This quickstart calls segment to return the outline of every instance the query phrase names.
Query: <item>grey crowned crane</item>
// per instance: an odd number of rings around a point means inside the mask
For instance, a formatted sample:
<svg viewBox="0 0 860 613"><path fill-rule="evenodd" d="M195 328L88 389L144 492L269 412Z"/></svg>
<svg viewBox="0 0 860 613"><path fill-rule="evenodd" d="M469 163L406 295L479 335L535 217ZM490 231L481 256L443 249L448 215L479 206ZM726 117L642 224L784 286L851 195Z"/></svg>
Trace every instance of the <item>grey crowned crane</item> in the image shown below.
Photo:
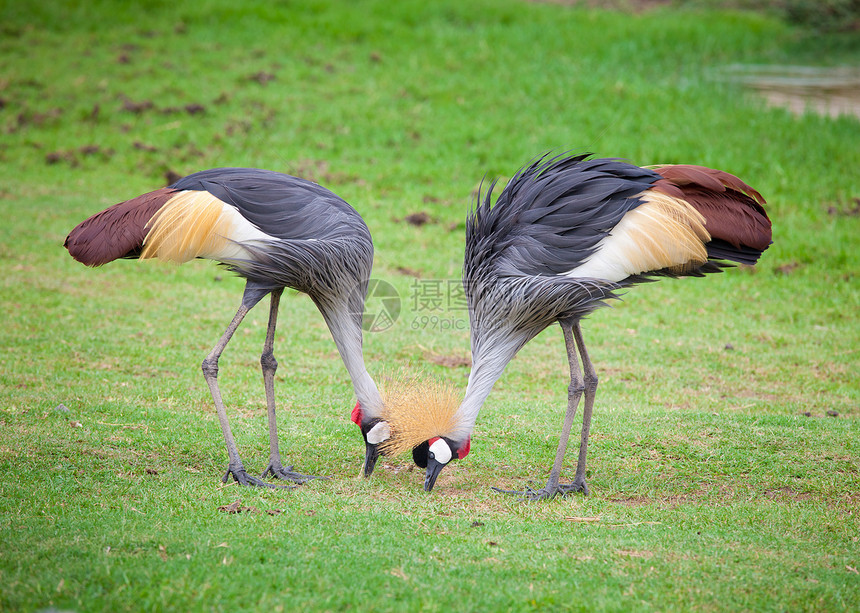
<svg viewBox="0 0 860 613"><path fill-rule="evenodd" d="M584 343L580 321L620 289L661 276L698 276L719 271L731 262L753 265L771 242L771 227L761 194L736 177L723 171L692 165L671 165L643 168L617 160L563 155L536 161L518 171L491 207L492 186L467 219L463 282L469 310L473 364L463 402L443 403L428 413L419 403L408 409L401 406L387 418L392 434L383 447L393 454L412 448L415 462L426 469L424 490L431 491L442 468L452 460L465 458L477 416L492 387L517 351L548 326L558 321L564 336L570 368L568 404L555 459L545 488L525 491L527 498L538 499L579 491L589 493L585 477L588 437L598 379ZM575 413L582 396L584 400L581 445L573 483L558 483Z"/></svg>
<svg viewBox="0 0 860 613"><path fill-rule="evenodd" d="M267 170L236 168L217 168L192 174L171 185L112 206L77 225L64 242L72 257L89 266L99 266L120 258L157 259L181 263L198 257L217 261L247 280L239 309L219 340L202 364L203 374L211 392L227 448L229 463L223 482L231 477L241 485L278 487L246 473L231 431L217 381L219 357L247 313L266 295L271 295L268 327L261 362L267 404L270 451L269 463L262 475L300 483L312 478L284 466L279 452L275 408L274 380L277 364L273 351L279 301L285 287L293 288L309 295L321 312L351 378L358 401L351 417L360 427L366 443L365 475L370 476L377 458L377 444L387 438L388 426L378 418L383 404L376 386L365 367L362 350L362 315L373 259L373 246L370 232L359 214L348 203L330 191L310 181Z"/></svg>

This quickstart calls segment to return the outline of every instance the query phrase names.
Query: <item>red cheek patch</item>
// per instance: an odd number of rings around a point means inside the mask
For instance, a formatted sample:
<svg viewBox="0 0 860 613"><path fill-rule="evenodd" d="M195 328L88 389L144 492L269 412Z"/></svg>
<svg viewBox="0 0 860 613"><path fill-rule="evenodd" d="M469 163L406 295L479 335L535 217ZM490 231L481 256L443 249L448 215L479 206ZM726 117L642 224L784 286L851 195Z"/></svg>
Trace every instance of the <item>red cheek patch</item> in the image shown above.
<svg viewBox="0 0 860 613"><path fill-rule="evenodd" d="M458 459L463 459L470 451L471 438L469 438L460 448L457 452Z"/></svg>
<svg viewBox="0 0 860 613"><path fill-rule="evenodd" d="M357 425L361 426L362 416L362 412L359 401L357 402L351 413L351 420Z"/></svg>

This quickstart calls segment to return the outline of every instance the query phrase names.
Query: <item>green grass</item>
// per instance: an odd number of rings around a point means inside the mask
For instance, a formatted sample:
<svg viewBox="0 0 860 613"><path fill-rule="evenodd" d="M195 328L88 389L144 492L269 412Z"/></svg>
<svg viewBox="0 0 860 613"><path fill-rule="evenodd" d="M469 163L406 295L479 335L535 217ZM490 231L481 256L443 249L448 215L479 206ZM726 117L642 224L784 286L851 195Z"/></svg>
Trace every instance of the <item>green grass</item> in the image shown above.
<svg viewBox="0 0 860 613"><path fill-rule="evenodd" d="M718 78L722 68L739 63L797 64L838 48L821 62L860 60L856 38L811 36L761 13L674 7L630 14L521 2L179 2L0 3L0 165L0 331L0 610L477 610L686 610L827 611L860 609L860 484L859 371L860 120L793 116ZM369 482L357 478L364 448L350 419L352 388L321 317L308 298L291 292L282 302L277 388L283 453L300 470L333 477L292 491L243 490L219 483L227 456L199 365L237 308L243 283L203 261L179 267L129 261L90 271L70 259L61 244L67 231L92 212L165 184L165 175L228 165L255 166L304 175L327 185L357 207L375 235L375 276L396 286L404 308L392 329L365 337L368 368L379 381L401 369L420 370L464 387L468 369L439 366L432 359L468 355L464 311L415 309L413 284L460 277L465 213L482 176L505 176L544 151L587 150L640 163L696 162L737 173L767 196L775 241L755 269L641 286L586 321L584 332L601 378L589 457L590 495L526 505L488 489L543 481L551 464L566 398L566 360L560 331L554 326L525 347L501 378L480 416L470 457L449 467L430 496L406 458L386 462ZM234 432L248 469L261 470L268 454L259 358L266 317L265 308L253 311L221 360L221 379ZM257 513L227 514L218 508L239 499ZM401 221L407 214L424 211L432 221L418 228Z"/></svg>

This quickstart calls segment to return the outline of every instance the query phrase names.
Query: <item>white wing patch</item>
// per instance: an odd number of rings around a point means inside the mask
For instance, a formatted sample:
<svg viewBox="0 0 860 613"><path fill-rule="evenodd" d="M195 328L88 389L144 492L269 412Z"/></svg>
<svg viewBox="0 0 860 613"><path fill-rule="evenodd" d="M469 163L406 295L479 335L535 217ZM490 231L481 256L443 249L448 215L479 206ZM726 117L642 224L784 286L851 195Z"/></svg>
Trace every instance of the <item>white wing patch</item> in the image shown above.
<svg viewBox="0 0 860 613"><path fill-rule="evenodd" d="M710 236L705 227L705 218L686 201L653 191L645 191L640 196L644 202L626 214L604 239L600 241L594 254L580 266L568 272L566 276L577 278L594 278L617 282L636 274L666 269L679 273L698 266L707 261L706 242L710 241Z"/></svg>
<svg viewBox="0 0 860 613"><path fill-rule="evenodd" d="M140 259L154 258L181 263L197 258L204 258L221 261L246 259L249 254L240 244L265 240L277 240L273 236L266 234L242 216L236 208L222 201L206 191L186 190L176 194L155 214L148 224L149 228Z"/></svg>

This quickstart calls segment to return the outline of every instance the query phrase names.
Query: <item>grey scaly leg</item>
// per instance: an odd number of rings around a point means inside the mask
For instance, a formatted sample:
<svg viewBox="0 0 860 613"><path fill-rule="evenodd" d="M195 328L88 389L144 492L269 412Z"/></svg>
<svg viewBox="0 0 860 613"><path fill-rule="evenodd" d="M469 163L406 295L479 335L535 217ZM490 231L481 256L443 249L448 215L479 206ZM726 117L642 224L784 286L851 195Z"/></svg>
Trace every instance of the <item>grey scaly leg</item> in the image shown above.
<svg viewBox="0 0 860 613"><path fill-rule="evenodd" d="M241 322L250 309L243 303L220 339L202 364L202 370L213 399L227 448L229 462L227 471L221 480L226 483L231 475L240 485L268 487L283 487L270 484L248 474L241 461L228 421L225 408L217 381L218 369L218 360Z"/></svg>
<svg viewBox="0 0 860 613"><path fill-rule="evenodd" d="M586 496L590 492L585 479L588 440L592 414L598 383L598 377L586 349L579 323L577 321L573 330L575 338L583 364L584 376L585 394L581 440L576 471L573 483L561 486L560 490L564 493L582 491Z"/></svg>
<svg viewBox="0 0 860 613"><path fill-rule="evenodd" d="M552 497L560 492L567 493L569 486L559 486L559 480L573 422L577 408L583 393L586 389L576 353L576 347L574 336L579 330L578 322L573 325L573 332L571 325L567 323L560 323L564 336L570 371L570 383L568 387L568 405L554 463L546 487L539 492L544 492L544 497Z"/></svg>
<svg viewBox="0 0 860 613"><path fill-rule="evenodd" d="M276 478L302 483L318 477L300 474L293 471L292 466L284 467L279 452L276 419L276 408L274 388L274 378L278 364L274 356L273 348L279 302L283 289L272 291L271 296L270 312L266 338L261 359L261 364L267 403L268 425L270 445L270 460L269 464L262 474L263 479L270 473Z"/></svg>
<svg viewBox="0 0 860 613"><path fill-rule="evenodd" d="M572 425L581 396L587 389L579 365L571 324L564 322L559 322L563 331L570 368L570 383L568 389L568 405L554 463L546 486L538 491L528 488L525 492L501 490L497 488L492 488L499 492L519 494L530 500L550 499L560 492L564 493L577 490L571 489L574 484L559 486L559 479ZM578 331L578 322L573 329Z"/></svg>

